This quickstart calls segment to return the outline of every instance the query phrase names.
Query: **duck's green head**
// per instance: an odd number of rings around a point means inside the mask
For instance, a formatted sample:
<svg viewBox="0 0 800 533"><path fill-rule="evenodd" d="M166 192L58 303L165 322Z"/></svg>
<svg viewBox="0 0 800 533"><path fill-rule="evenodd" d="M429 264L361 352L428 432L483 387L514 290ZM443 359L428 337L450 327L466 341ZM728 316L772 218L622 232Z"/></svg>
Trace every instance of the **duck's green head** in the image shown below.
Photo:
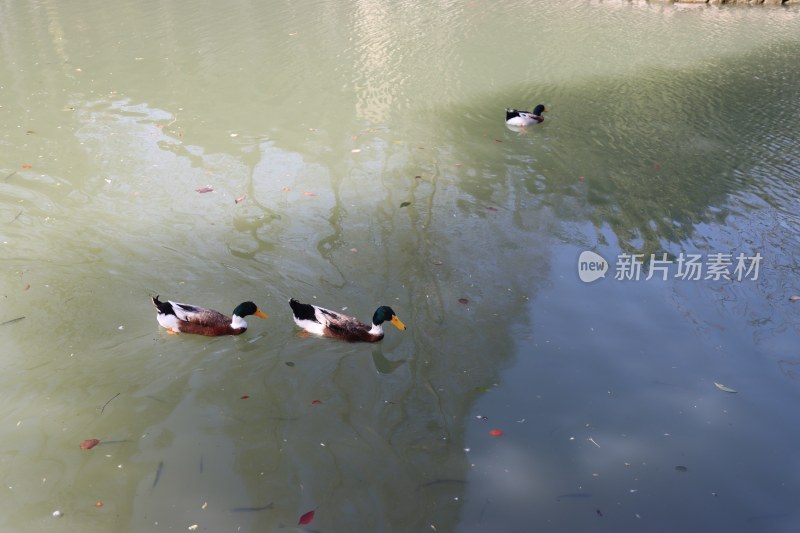
<svg viewBox="0 0 800 533"><path fill-rule="evenodd" d="M379 325L387 321L391 322L397 328L402 331L406 329L406 327L391 308L387 306L381 306L374 313L372 321L374 325Z"/></svg>
<svg viewBox="0 0 800 533"><path fill-rule="evenodd" d="M541 116L541 114L547 111L545 106L543 104L539 104L534 108L532 112L534 115Z"/></svg>
<svg viewBox="0 0 800 533"><path fill-rule="evenodd" d="M247 301L240 304L233 310L233 315L241 317L245 317L250 315L254 315L264 319L269 317L264 313L251 301Z"/></svg>

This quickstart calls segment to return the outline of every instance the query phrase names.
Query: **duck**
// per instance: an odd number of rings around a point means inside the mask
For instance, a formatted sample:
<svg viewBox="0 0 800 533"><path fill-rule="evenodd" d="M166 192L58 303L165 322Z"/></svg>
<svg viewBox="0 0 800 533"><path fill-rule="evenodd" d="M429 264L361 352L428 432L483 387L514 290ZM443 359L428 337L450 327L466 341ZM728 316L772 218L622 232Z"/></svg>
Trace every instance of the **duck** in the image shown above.
<svg viewBox="0 0 800 533"><path fill-rule="evenodd" d="M244 333L248 326L243 317L254 315L263 319L269 318L253 302L247 301L240 304L234 309L231 318L217 311L193 305L169 301L160 301L158 295L152 297L152 301L157 310L157 320L159 324L172 334L187 333L209 336L236 335Z"/></svg>
<svg viewBox="0 0 800 533"><path fill-rule="evenodd" d="M544 121L543 113L547 111L547 110L543 104L539 104L534 108L532 112L523 111L510 108L506 108L506 124L510 126L526 126L540 123Z"/></svg>
<svg viewBox="0 0 800 533"><path fill-rule="evenodd" d="M312 334L337 338L351 342L377 342L384 338L383 323L388 321L401 331L405 330L406 326L397 316L393 309L388 306L379 306L373 316L371 325L366 324L350 316L314 305L302 303L293 298L289 300L295 322L299 327Z"/></svg>

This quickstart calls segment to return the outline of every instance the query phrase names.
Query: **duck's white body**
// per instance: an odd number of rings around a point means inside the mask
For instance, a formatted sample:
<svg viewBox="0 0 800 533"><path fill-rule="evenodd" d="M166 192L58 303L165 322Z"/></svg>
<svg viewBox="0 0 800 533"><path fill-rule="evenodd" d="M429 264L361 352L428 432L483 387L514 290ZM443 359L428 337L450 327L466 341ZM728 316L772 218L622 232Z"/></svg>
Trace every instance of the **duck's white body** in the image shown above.
<svg viewBox="0 0 800 533"><path fill-rule="evenodd" d="M543 117L538 116L531 113L523 112L517 112L517 115L507 120L506 123L511 126L526 126L536 124L543 121Z"/></svg>
<svg viewBox="0 0 800 533"><path fill-rule="evenodd" d="M513 126L523 127L539 123L544 121L544 117L542 115L546 110L544 105L540 104L535 107L532 112L523 111L511 108L506 108L506 125Z"/></svg>

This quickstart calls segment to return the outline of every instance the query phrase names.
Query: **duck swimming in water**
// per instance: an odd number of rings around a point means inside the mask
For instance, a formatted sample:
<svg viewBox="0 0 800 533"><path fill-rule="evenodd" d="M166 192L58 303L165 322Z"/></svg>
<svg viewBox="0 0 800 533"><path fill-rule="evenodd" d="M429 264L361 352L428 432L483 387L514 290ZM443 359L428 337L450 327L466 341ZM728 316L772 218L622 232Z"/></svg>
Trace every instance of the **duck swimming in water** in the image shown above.
<svg viewBox="0 0 800 533"><path fill-rule="evenodd" d="M245 316L254 315L264 319L269 318L252 302L243 302L235 308L231 318L217 311L197 306L169 301L160 301L158 295L151 298L157 310L157 322L171 333L189 333L209 336L238 335L247 330L247 324L244 319Z"/></svg>
<svg viewBox="0 0 800 533"><path fill-rule="evenodd" d="M381 340L384 336L382 324L388 320L401 331L407 328L391 308L387 306L381 306L374 313L371 327L352 317L314 305L301 303L292 298L289 302L292 309L295 323L308 332L318 335L333 337L353 342L375 342Z"/></svg>
<svg viewBox="0 0 800 533"><path fill-rule="evenodd" d="M509 108L506 109L506 124L510 126L526 126L540 123L544 121L543 113L547 111L543 104L539 104L534 108L532 112L523 111Z"/></svg>

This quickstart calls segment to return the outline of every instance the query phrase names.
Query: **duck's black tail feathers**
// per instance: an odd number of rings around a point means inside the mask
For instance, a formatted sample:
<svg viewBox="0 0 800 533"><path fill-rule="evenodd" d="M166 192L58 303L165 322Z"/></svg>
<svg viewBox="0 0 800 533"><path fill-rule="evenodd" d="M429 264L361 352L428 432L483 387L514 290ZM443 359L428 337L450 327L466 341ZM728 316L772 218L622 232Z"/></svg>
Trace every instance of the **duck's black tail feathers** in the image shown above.
<svg viewBox="0 0 800 533"><path fill-rule="evenodd" d="M171 304L169 301L163 302L159 300L159 296L157 295L151 298L154 305L160 313L169 315L170 314L175 314Z"/></svg>
<svg viewBox="0 0 800 533"><path fill-rule="evenodd" d="M301 303L296 300L292 298L288 301L291 307L294 315L298 320L307 320L316 321L316 313L314 308L312 305Z"/></svg>
<svg viewBox="0 0 800 533"><path fill-rule="evenodd" d="M511 108L506 108L505 113L506 111L506 120L509 120L513 118L518 117L520 112L518 110Z"/></svg>

